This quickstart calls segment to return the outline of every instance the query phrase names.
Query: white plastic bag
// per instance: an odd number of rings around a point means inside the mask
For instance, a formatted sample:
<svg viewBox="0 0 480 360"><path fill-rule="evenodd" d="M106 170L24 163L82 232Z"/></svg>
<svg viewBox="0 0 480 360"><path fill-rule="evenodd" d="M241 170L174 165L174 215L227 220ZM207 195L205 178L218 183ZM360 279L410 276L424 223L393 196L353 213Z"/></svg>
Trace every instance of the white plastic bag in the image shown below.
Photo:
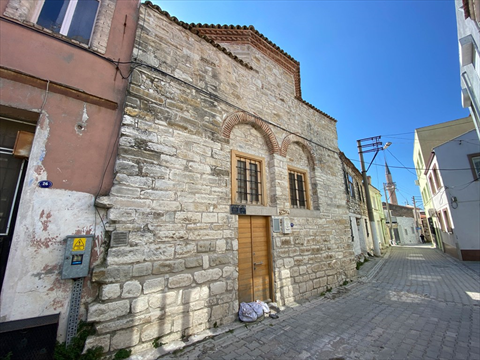
<svg viewBox="0 0 480 360"><path fill-rule="evenodd" d="M239 319L243 322L252 322L256 321L258 317L257 313L254 308L250 305L252 303L248 303L242 302L239 307Z"/></svg>
<svg viewBox="0 0 480 360"><path fill-rule="evenodd" d="M270 312L270 308L269 307L265 302L258 300L256 300L256 303L260 304L262 307L264 313L267 314Z"/></svg>

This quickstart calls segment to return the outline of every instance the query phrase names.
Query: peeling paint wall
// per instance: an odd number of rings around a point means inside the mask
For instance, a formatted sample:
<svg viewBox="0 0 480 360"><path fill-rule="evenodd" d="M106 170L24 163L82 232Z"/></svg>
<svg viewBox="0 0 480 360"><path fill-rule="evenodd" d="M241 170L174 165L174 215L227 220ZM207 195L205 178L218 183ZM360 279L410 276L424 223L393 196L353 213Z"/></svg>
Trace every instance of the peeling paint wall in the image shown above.
<svg viewBox="0 0 480 360"><path fill-rule="evenodd" d="M103 262L105 243L104 228L105 210L94 208L95 197L109 192L112 184L114 162L127 82L121 75L128 70L128 65L114 65L110 59L128 61L131 57L138 16L138 0L102 0L90 48L80 45L65 37L44 31L23 20L32 21L32 3L24 0L11 0L0 3L2 38L0 48L0 116L20 121L22 113L38 114L35 134L24 181L4 280L0 297L0 322L60 313L58 340L64 339L73 280L61 280L61 270L64 257L66 236L86 234L94 235L90 266ZM86 307L98 294L98 287L90 281L90 275L84 279L80 317L86 319ZM53 185L49 188L42 188L37 184L41 180L50 180ZM32 48L35 49L35 61L31 61Z"/></svg>

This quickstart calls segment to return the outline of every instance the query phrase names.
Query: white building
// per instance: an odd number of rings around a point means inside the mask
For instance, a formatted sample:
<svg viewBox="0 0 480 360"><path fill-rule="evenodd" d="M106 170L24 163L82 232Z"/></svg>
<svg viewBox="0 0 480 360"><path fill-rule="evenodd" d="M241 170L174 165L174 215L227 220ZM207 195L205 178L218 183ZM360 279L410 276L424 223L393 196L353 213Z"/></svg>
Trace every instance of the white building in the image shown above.
<svg viewBox="0 0 480 360"><path fill-rule="evenodd" d="M458 136L443 144L435 147L432 152L425 171L432 197L434 211L430 210L430 214L433 218L437 233L441 238L445 252L462 260L480 260L480 156L480 143L474 129L462 135Z"/></svg>
<svg viewBox="0 0 480 360"><path fill-rule="evenodd" d="M459 41L460 71L462 91L462 106L469 109L476 127L477 135L480 139L480 122L479 118L480 110L480 57L479 53L480 37L479 25L480 23L480 0L455 0L457 24L457 32Z"/></svg>
<svg viewBox="0 0 480 360"><path fill-rule="evenodd" d="M390 217L386 208L386 203L384 207L387 227L392 227L392 234L397 244L406 245L417 244L421 243L419 236L416 230L415 216L414 214L415 210L413 206L406 206L391 204L389 203ZM391 220L391 226L390 223L390 218Z"/></svg>

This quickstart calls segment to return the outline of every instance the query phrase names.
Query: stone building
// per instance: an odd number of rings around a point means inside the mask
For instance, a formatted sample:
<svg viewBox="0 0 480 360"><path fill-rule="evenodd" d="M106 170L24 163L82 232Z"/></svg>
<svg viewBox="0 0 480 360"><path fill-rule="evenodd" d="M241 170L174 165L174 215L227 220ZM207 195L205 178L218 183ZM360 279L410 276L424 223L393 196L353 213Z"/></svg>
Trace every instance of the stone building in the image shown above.
<svg viewBox="0 0 480 360"><path fill-rule="evenodd" d="M350 224L351 238L355 255L358 260L362 259L368 253L373 253L373 241L369 225L368 215L364 189L362 184L363 178L361 173L349 159L345 156L343 152L340 152L340 158L343 164L343 179Z"/></svg>
<svg viewBox="0 0 480 360"><path fill-rule="evenodd" d="M97 199L97 205L108 209L107 229L111 232L111 239L104 263L93 270L92 281L101 286L99 298L89 306L88 321L96 323L97 335L89 338L87 347L102 345L107 352L130 347L136 352L152 348L152 340L167 343L184 338L209 328L236 320L239 302L256 300L275 301L281 306L312 297L355 277L356 273L343 180L343 171L337 144L336 121L301 98L299 63L252 27L185 24L149 2L141 6L133 58L131 79L121 131L114 183L109 196Z"/></svg>
<svg viewBox="0 0 480 360"><path fill-rule="evenodd" d="M108 194L112 185L117 136L123 116L123 106L128 81L120 75L128 74L129 66L112 61L128 62L131 58L138 14L138 0L118 1L114 0L58 2L52 1L9 0L0 2L0 253L0 322L7 328L28 332L37 328L42 344L52 350L56 339L64 341L67 330L67 322L73 289L81 299L80 316L86 317L85 303L96 298L97 287L89 282L88 269L102 259L104 236L101 216L105 217L105 211L94 209L95 196ZM90 262L85 258L71 265L85 266L87 273L84 283L81 276L74 289L73 280L62 276L66 247L65 238L70 235L92 239L92 248ZM16 358L38 358L32 353L26 354L21 351L32 351L34 340L22 349L0 349L2 356L12 350ZM2 331L2 345L15 345ZM47 359L46 348L42 347L38 356ZM72 311L72 323L76 323L76 316Z"/></svg>

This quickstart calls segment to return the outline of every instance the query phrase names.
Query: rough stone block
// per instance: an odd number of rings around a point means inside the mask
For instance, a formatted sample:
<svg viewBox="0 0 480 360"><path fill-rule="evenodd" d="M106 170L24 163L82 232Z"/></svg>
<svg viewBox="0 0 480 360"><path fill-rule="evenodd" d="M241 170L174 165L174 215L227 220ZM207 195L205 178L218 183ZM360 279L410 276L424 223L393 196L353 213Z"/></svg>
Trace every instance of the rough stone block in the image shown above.
<svg viewBox="0 0 480 360"><path fill-rule="evenodd" d="M199 271L194 273L194 278L197 283L202 283L213 280L216 280L222 276L222 271L221 269L215 268L216 269L212 269L203 271Z"/></svg>
<svg viewBox="0 0 480 360"><path fill-rule="evenodd" d="M215 282L210 285L210 293L213 297L213 295L217 295L225 292L226 290L226 283L224 282Z"/></svg>
<svg viewBox="0 0 480 360"><path fill-rule="evenodd" d="M175 247L175 255L177 258L191 256L195 254L196 250L196 244L192 242L191 243L184 242L177 244Z"/></svg>
<svg viewBox="0 0 480 360"><path fill-rule="evenodd" d="M153 265L153 274L157 275L160 274L168 274L178 272L185 270L185 261L183 260L173 260L169 261L163 261L155 262Z"/></svg>
<svg viewBox="0 0 480 360"><path fill-rule="evenodd" d="M119 331L115 333L111 340L111 351L130 347L134 346L139 343L140 335L140 330L136 327L128 329Z"/></svg>
<svg viewBox="0 0 480 360"><path fill-rule="evenodd" d="M215 251L216 245L216 241L214 240L210 240L208 241L199 241L197 244L197 252L201 253L204 252L211 252Z"/></svg>
<svg viewBox="0 0 480 360"><path fill-rule="evenodd" d="M87 318L89 322L96 321L105 321L113 319L128 314L130 308L130 304L128 300L119 301L105 304L101 304L95 303L91 304L88 309L88 316Z"/></svg>
<svg viewBox="0 0 480 360"><path fill-rule="evenodd" d="M189 258L185 259L185 267L188 268L200 267L203 265L203 261L202 257L198 256L198 257Z"/></svg>
<svg viewBox="0 0 480 360"><path fill-rule="evenodd" d="M145 256L145 249L142 247L120 247L116 248L110 248L108 252L107 261L109 265L122 265L132 263L140 262L144 260Z"/></svg>
<svg viewBox="0 0 480 360"><path fill-rule="evenodd" d="M119 297L121 293L120 284L107 284L109 285L104 285L101 287L100 294L100 299L103 300L109 300L114 299Z"/></svg>
<svg viewBox="0 0 480 360"><path fill-rule="evenodd" d="M141 284L137 281L136 280L134 281L129 281L125 283L123 287L122 298L128 298L137 297L141 294L142 288Z"/></svg>
<svg viewBox="0 0 480 360"><path fill-rule="evenodd" d="M161 337L171 332L171 322L163 321L159 321L161 322L154 322L150 324L146 325L142 328L141 337L142 341L149 341L159 337Z"/></svg>
<svg viewBox="0 0 480 360"><path fill-rule="evenodd" d="M148 280L146 280L143 286L144 292L144 294L148 294L152 293L157 292L164 289L165 285L165 280L162 276L161 278L157 278Z"/></svg>
<svg viewBox="0 0 480 360"><path fill-rule="evenodd" d="M86 341L85 344L84 348L84 352L88 350L88 349L92 349L97 347L101 347L103 350L103 352L108 352L110 347L110 335L104 335L100 336L89 336Z"/></svg>
<svg viewBox="0 0 480 360"><path fill-rule="evenodd" d="M189 286L193 281L192 275L190 274L180 274L169 278L168 283L169 288L175 288Z"/></svg>
<svg viewBox="0 0 480 360"><path fill-rule="evenodd" d="M152 263L143 263L139 264L135 264L133 267L133 276L136 277L146 276L152 274Z"/></svg>
<svg viewBox="0 0 480 360"><path fill-rule="evenodd" d="M148 261L152 261L165 260L173 259L175 246L171 244L160 244L162 245L151 246L145 255L145 259ZM155 269L155 264L154 267Z"/></svg>
<svg viewBox="0 0 480 360"><path fill-rule="evenodd" d="M99 267L95 267L93 271L92 278L92 282L105 283L111 283L122 282L126 281L130 279L132 274L132 265L126 265L124 266L117 266Z"/></svg>
<svg viewBox="0 0 480 360"><path fill-rule="evenodd" d="M230 306L227 302L227 304L217 305L218 306L213 306L212 311L211 320L216 320L221 319L229 315L229 310Z"/></svg>
<svg viewBox="0 0 480 360"><path fill-rule="evenodd" d="M187 304L200 300L204 300L208 298L210 293L208 287L206 286L201 286L203 287L198 287L191 289L185 290L183 291L182 302L183 304Z"/></svg>
<svg viewBox="0 0 480 360"><path fill-rule="evenodd" d="M149 305L149 298L147 297L140 297L138 298L133 300L132 302L131 309L132 313L138 313L148 309Z"/></svg>
<svg viewBox="0 0 480 360"><path fill-rule="evenodd" d="M149 306L152 308L159 308L163 309L167 306L174 305L176 301L176 296L177 296L175 292L168 292L170 293L155 294L149 295Z"/></svg>

